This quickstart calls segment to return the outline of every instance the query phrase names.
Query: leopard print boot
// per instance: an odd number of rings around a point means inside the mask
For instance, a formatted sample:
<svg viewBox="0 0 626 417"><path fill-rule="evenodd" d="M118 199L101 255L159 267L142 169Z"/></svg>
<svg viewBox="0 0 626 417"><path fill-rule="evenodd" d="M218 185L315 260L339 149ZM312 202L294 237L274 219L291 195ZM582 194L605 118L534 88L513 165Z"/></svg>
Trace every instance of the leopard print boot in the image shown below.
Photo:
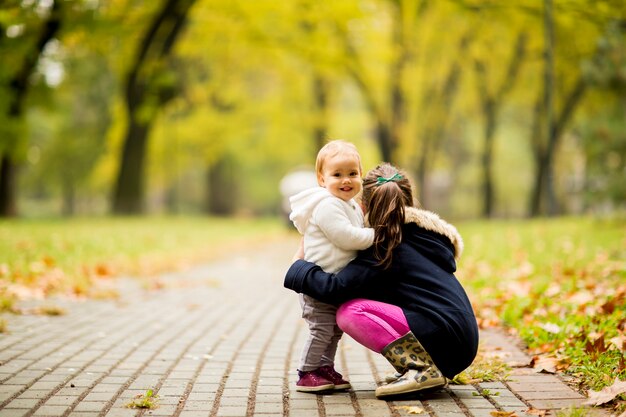
<svg viewBox="0 0 626 417"><path fill-rule="evenodd" d="M375 393L377 398L382 398L441 388L447 385L446 379L441 373L434 363L432 359L420 343L410 331L409 333L394 341L384 348L382 353L385 357L401 376L397 379L389 384L378 387Z"/></svg>

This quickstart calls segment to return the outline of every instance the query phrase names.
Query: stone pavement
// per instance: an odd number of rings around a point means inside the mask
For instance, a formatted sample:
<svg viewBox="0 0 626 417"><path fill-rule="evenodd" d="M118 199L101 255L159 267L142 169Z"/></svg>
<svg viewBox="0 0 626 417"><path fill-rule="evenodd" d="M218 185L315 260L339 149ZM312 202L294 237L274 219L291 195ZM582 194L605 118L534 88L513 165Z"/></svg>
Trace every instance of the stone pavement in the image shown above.
<svg viewBox="0 0 626 417"><path fill-rule="evenodd" d="M298 357L307 332L302 320L296 294L282 288L282 280L296 246L295 240L287 240L267 243L262 247L186 271L160 276L158 290L147 290L137 280L123 279L118 280L121 297L115 301L78 301L54 300L54 305L67 309L67 314L55 317L37 315L5 316L10 333L0 335L0 417L45 416L87 417L174 416L186 417L269 416L316 417L349 416L369 417L402 416L417 413L440 417L465 416L484 417L495 411L514 411L521 417L528 408L556 410L581 404L583 397L566 386L558 376L517 368L508 381L461 386L452 385L444 391L408 401L385 402L374 399L374 390L381 378L392 369L381 356L368 351L346 336L342 339L337 360L338 370L351 380L354 390L325 396L299 393L294 390ZM495 331L482 333L482 349L498 352L509 360L520 362L529 361L512 340ZM131 399L151 389L159 398L159 407L150 410L126 408Z"/></svg>

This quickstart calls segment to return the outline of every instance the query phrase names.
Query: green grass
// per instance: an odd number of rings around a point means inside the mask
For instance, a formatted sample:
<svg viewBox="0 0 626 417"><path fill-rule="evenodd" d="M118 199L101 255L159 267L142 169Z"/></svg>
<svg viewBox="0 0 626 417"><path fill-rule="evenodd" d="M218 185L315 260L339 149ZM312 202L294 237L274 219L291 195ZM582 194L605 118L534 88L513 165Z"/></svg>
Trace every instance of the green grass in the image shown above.
<svg viewBox="0 0 626 417"><path fill-rule="evenodd" d="M42 220L0 220L0 311L11 309L16 299L22 296L45 296L57 293L98 296L92 293L95 281L121 275L149 276L162 271L173 270L223 255L228 251L238 250L244 245L284 234L284 225L277 220L205 218L201 217L131 217L127 218L105 218Z"/></svg>
<svg viewBox="0 0 626 417"><path fill-rule="evenodd" d="M589 218L560 218L526 221L469 222L457 225L465 240L466 250L459 264L458 277L467 288L482 326L503 325L514 329L527 344L532 354L550 357L556 368L576 375L583 388L598 390L612 383L617 375L622 380L626 379L625 355L623 342L626 331L626 222L622 220L596 220Z"/></svg>
<svg viewBox="0 0 626 417"><path fill-rule="evenodd" d="M154 390L150 389L143 394L139 394L134 397L130 402L126 404L126 407L136 409L136 408L143 409L156 409L159 405L159 396L154 394Z"/></svg>

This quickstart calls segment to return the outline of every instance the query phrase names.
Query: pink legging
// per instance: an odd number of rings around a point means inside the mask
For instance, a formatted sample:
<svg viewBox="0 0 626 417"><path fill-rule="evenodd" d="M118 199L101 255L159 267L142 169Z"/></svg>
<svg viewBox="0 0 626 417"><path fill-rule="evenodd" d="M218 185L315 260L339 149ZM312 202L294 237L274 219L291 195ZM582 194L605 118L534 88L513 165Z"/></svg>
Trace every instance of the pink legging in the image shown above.
<svg viewBox="0 0 626 417"><path fill-rule="evenodd" d="M364 346L378 353L382 351L384 347L393 341L403 336L410 331L406 318L401 308L394 305L366 299L355 299L342 304L339 308L336 315L336 320L339 327L347 334Z"/></svg>

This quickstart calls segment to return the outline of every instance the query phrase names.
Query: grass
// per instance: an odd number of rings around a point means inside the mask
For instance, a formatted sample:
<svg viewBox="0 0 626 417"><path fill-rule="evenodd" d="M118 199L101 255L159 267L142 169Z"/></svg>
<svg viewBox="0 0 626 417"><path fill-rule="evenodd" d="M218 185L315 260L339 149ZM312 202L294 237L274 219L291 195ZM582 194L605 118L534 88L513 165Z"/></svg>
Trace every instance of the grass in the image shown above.
<svg viewBox="0 0 626 417"><path fill-rule="evenodd" d="M143 394L139 394L134 397L130 402L126 404L126 408L139 409L154 409L158 407L159 403L159 396L154 394L154 390L150 389Z"/></svg>
<svg viewBox="0 0 626 417"><path fill-rule="evenodd" d="M584 407L572 407L557 411L556 414L557 417L584 417L588 416L588 409Z"/></svg>
<svg viewBox="0 0 626 417"><path fill-rule="evenodd" d="M626 379L625 353L626 329L626 221L617 219L609 220L596 220L589 218L560 218L545 220L474 222L457 225L465 240L466 250L459 264L458 277L468 290L481 326L501 325L514 329L528 346L531 354L549 359L556 369L576 376L581 388L598 390L611 384L617 375L622 381Z"/></svg>
<svg viewBox="0 0 626 417"><path fill-rule="evenodd" d="M32 297L41 298L57 293L98 298L116 296L108 290L97 289L96 283L118 275L150 276L163 271L174 270L221 256L230 251L241 250L242 246L284 233L284 226L277 220L230 219L195 217L131 217L125 218L106 218L42 220L0 220L0 311L13 310L16 299Z"/></svg>

